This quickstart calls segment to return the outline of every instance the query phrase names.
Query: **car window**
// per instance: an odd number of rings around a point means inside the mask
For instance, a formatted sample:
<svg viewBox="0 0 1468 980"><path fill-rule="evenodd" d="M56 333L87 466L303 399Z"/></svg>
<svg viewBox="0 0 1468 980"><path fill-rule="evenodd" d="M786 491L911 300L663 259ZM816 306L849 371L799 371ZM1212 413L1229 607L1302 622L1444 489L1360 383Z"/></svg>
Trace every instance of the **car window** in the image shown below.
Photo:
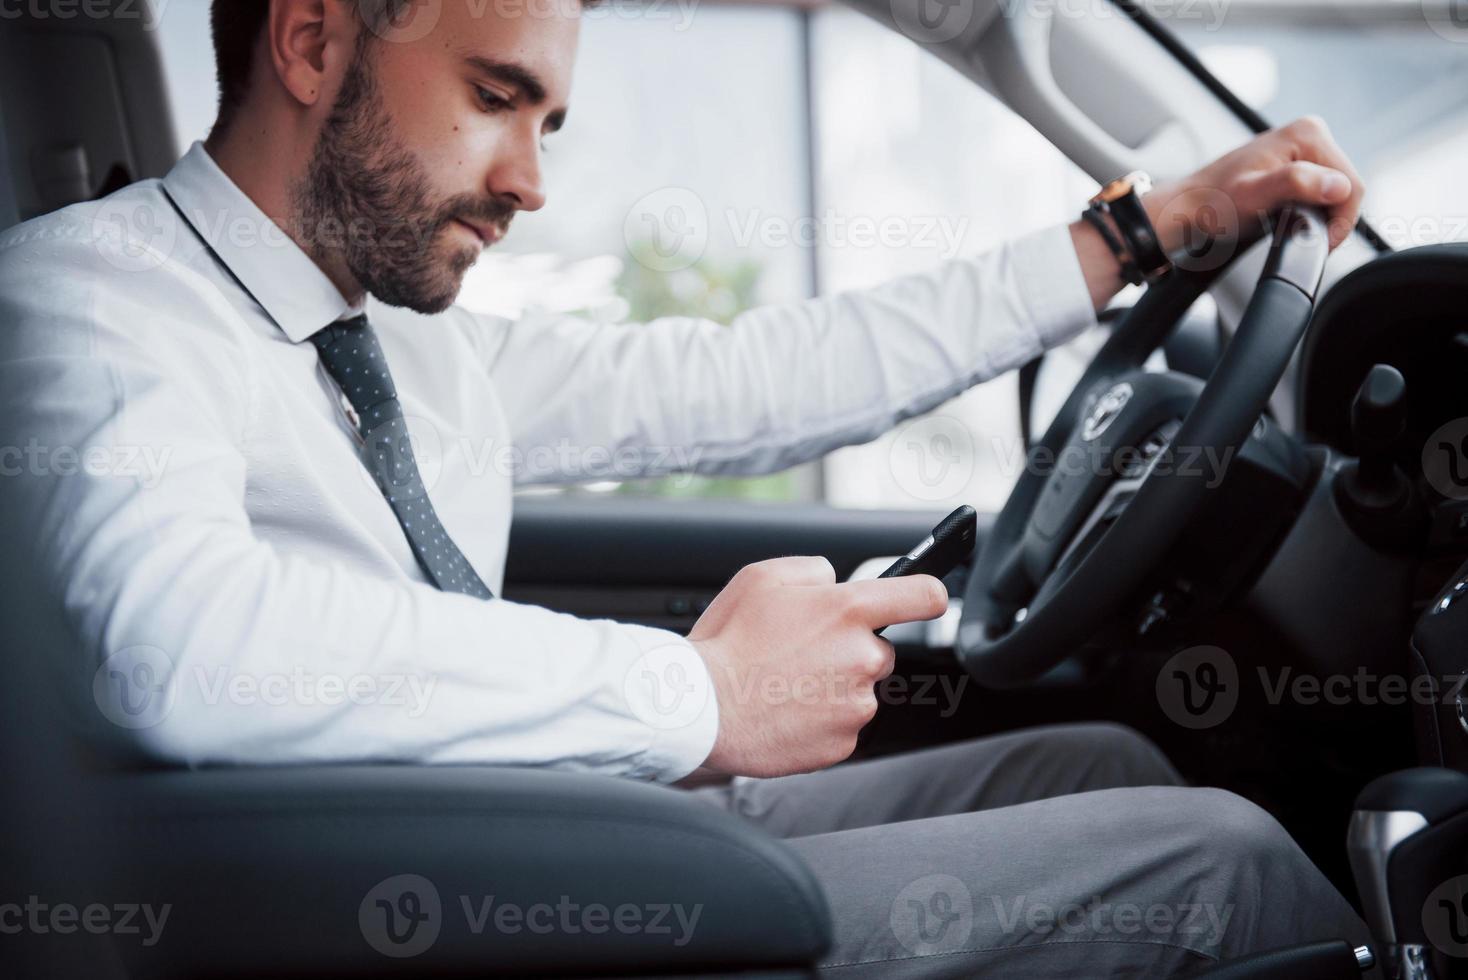
<svg viewBox="0 0 1468 980"><path fill-rule="evenodd" d="M1322 115L1368 181L1367 217L1392 244L1402 247L1468 239L1468 181L1462 180L1463 162L1468 159L1468 12L1456 0L1338 0L1332 3L1308 3L1297 0L1232 0L1222 17L1212 20L1174 18L1169 24L1221 80L1273 123L1310 113Z"/></svg>
<svg viewBox="0 0 1468 980"><path fill-rule="evenodd" d="M750 306L869 285L952 258L980 253L1015 235L1072 219L1092 183L1025 122L910 41L843 7L796 8L772 4L609 4L587 11L569 125L546 142L548 205L525 219L468 276L459 302L473 309L511 315L536 306L612 320L692 313L725 321ZM980 387L868 446L852 447L797 470L758 479L669 478L645 483L606 483L551 492L827 501L840 506L935 508L968 502L984 510L1001 504L1023 460L1013 376ZM182 148L205 135L216 109L206 4L172 4L160 22L161 39ZM749 71L749 52L761 51L760 71Z"/></svg>

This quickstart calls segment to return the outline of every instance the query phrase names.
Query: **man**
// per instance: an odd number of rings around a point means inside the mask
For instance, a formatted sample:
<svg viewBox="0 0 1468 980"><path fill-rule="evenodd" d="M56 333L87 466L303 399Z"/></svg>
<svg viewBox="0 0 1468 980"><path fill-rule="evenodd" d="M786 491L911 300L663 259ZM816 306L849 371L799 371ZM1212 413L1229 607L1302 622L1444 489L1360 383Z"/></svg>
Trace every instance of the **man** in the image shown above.
<svg viewBox="0 0 1468 980"><path fill-rule="evenodd" d="M1122 283L1119 255L1100 228L1080 222L868 291L746 313L729 328L683 319L607 327L558 316L510 322L450 307L464 273L519 212L541 208L540 142L565 119L581 11L574 0L507 7L444 1L429 31L410 16L425 0L218 0L213 11L222 98L217 128L167 176L14 228L0 240L0 387L7 444L37 447L0 509L25 595L65 623L55 649L69 689L94 702L98 734L156 757L182 764L381 760L547 766L670 782L701 775L759 777L696 791L788 837L826 884L837 928L826 970L838 975L1172 975L1251 950L1318 938L1364 938L1358 919L1270 818L1240 798L1184 787L1156 750L1126 730L1092 726L1036 731L836 769L877 707L872 686L892 669L892 652L874 628L939 615L947 596L931 577L839 585L822 558L773 559L739 572L688 637L609 622L588 622L499 599L512 478L481 455L513 439L521 482L575 475L548 446L627 453L682 446L704 472L769 472L866 439L1083 331ZM1252 216L1296 200L1328 208L1337 245L1355 221L1363 186L1321 124L1308 120L1264 136L1144 203L1169 247L1205 202ZM441 452L433 472L418 469L411 448L431 437ZM825 694L812 700L765 697L815 679ZM1140 929L1098 912L1100 906L1149 916ZM962 898L972 910L963 930L941 914ZM656 475L668 454L647 452L644 474Z"/></svg>

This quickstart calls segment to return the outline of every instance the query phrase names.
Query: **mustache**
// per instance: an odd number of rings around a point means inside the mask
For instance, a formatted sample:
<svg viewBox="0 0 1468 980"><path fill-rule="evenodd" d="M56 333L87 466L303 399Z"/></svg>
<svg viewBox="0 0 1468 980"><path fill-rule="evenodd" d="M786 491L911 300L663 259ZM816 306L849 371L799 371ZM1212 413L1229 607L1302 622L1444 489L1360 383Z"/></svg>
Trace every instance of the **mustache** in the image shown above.
<svg viewBox="0 0 1468 980"><path fill-rule="evenodd" d="M443 209L440 224L445 225L456 219L465 219L478 223L493 225L503 232L507 230L517 211L515 204L508 200L500 198L485 199L472 196L465 196L451 200Z"/></svg>

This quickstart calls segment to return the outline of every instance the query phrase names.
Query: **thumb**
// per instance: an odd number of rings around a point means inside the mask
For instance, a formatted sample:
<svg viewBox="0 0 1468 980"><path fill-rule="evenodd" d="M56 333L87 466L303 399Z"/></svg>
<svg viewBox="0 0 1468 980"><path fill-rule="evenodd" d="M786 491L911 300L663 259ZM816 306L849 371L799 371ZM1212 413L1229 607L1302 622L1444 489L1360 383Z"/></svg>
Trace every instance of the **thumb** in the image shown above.
<svg viewBox="0 0 1468 980"><path fill-rule="evenodd" d="M942 615L948 609L948 593L941 581L931 575L915 575L895 578L860 581L843 584L839 588L848 590L856 601L863 622L875 629L899 623L925 621Z"/></svg>

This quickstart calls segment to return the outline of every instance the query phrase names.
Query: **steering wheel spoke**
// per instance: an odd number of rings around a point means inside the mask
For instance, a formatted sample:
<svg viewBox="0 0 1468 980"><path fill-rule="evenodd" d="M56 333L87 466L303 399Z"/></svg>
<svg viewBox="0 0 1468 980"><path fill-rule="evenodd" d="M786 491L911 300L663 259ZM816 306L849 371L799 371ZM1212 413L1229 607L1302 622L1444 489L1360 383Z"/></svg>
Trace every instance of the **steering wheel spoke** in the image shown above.
<svg viewBox="0 0 1468 980"><path fill-rule="evenodd" d="M1282 213L1275 230L1270 258L1236 334L1208 382L1172 372L1148 373L1141 366L1217 274L1175 273L1150 289L1113 332L1035 450L992 530L969 578L957 646L960 661L980 682L999 687L1027 682L1054 666L1117 615L1202 506L1211 485L1167 464L1182 451L1207 453L1211 459L1232 459L1265 407L1309 321L1328 246L1324 220L1318 212L1292 209Z"/></svg>

